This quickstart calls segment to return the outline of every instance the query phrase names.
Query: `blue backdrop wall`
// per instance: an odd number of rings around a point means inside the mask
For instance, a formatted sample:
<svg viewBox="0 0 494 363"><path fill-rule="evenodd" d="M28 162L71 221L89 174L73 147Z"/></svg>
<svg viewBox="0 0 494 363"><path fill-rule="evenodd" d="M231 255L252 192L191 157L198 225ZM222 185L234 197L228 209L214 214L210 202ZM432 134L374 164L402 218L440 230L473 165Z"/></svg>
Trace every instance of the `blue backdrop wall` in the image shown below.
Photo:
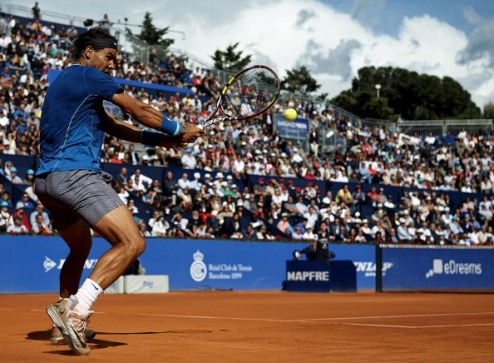
<svg viewBox="0 0 494 363"><path fill-rule="evenodd" d="M165 274L169 276L170 290L193 290L210 288L219 289L248 290L280 290L286 275L286 261L292 258L292 250L305 247L305 243L276 243L210 240L206 241L196 240L181 240L148 238L147 249L140 258L141 264L146 270L147 275ZM58 291L58 279L60 270L68 251L61 237L40 237L0 236L0 247L3 262L0 266L0 293L41 293ZM352 260L357 268L357 289L373 290L375 286L375 247L358 245L332 245L331 248L337 255L336 259ZM101 238L94 238L93 248L86 263L83 277L87 277L96 263L99 256L108 248L108 244Z"/></svg>

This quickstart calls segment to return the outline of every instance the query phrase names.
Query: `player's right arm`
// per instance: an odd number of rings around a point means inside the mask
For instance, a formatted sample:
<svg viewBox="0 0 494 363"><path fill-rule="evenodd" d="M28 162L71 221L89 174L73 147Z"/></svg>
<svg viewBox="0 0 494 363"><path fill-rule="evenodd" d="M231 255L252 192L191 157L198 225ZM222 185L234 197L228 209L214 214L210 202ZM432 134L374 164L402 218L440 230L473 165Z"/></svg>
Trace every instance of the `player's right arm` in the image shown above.
<svg viewBox="0 0 494 363"><path fill-rule="evenodd" d="M153 107L147 104L134 99L124 93L115 93L112 98L112 102L121 108L141 124L148 127L173 136L178 135L178 122L171 120ZM190 124L185 127L185 132L181 136L183 141L187 143L192 143L199 137L204 134L204 130L195 126L195 125Z"/></svg>
<svg viewBox="0 0 494 363"><path fill-rule="evenodd" d="M163 119L163 114L151 106L143 102L134 99L122 92L114 94L111 101L118 106L123 109L126 113L130 115L137 121L143 125L156 130L159 130L162 125Z"/></svg>

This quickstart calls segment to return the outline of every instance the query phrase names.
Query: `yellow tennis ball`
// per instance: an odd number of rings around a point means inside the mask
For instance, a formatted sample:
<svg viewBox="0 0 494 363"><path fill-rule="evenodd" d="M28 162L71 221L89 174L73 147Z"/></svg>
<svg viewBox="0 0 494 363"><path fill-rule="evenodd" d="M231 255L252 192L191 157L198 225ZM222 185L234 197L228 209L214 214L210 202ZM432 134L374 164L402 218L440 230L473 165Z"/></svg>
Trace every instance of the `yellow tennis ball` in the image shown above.
<svg viewBox="0 0 494 363"><path fill-rule="evenodd" d="M297 114L296 110L292 108L289 108L285 110L283 114L286 120L292 121L296 119L297 118Z"/></svg>

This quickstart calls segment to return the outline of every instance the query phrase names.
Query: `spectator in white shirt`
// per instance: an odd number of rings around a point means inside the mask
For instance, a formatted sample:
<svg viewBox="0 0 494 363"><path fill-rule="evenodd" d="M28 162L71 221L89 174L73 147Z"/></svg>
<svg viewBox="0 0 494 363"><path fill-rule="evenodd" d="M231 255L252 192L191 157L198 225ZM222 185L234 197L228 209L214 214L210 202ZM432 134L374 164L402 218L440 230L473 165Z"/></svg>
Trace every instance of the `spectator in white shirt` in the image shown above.
<svg viewBox="0 0 494 363"><path fill-rule="evenodd" d="M138 190L146 191L152 184L153 180L147 176L143 175L141 169L138 168L130 178L132 181L133 179L134 188ZM137 176L137 181L136 179Z"/></svg>
<svg viewBox="0 0 494 363"><path fill-rule="evenodd" d="M188 178L188 174L184 172L182 175L182 176L177 182L178 185L180 190L189 189L190 187L191 182Z"/></svg>
<svg viewBox="0 0 494 363"><path fill-rule="evenodd" d="M197 162L197 161L195 157L192 153L192 149L191 148L187 148L181 159L182 167L186 169L192 169L196 168Z"/></svg>

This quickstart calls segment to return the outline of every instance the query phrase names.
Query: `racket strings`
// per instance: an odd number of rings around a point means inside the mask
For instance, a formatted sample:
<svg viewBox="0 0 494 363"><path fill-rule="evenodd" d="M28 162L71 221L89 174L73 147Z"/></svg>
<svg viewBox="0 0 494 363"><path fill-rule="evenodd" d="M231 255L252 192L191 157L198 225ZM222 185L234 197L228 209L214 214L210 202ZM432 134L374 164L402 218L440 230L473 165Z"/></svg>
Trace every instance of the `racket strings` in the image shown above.
<svg viewBox="0 0 494 363"><path fill-rule="evenodd" d="M241 118L247 118L261 113L271 106L277 98L279 86L279 81L276 75L264 68L254 68L246 71L234 79L232 83L228 86L223 98L221 107L224 113L230 116Z"/></svg>

